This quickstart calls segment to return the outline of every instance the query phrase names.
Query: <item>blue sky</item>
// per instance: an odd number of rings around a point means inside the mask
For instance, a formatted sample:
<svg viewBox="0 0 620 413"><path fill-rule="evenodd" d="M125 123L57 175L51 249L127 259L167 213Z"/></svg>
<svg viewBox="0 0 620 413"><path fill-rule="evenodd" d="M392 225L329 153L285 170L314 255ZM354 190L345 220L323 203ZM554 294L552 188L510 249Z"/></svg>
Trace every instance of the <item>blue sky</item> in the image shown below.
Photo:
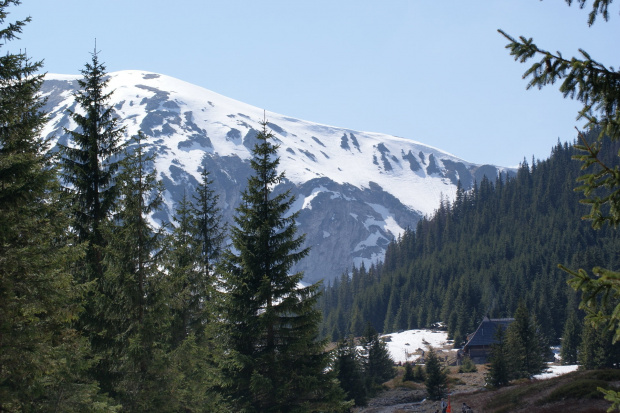
<svg viewBox="0 0 620 413"><path fill-rule="evenodd" d="M30 15L33 19L20 38L4 46L2 52L26 49L30 58L43 59L47 73L77 74L89 59L95 42L108 71L138 69L169 75L258 107L289 116L350 129L387 133L411 139L443 149L470 162L514 166L525 158L547 158L555 142L574 140L578 103L562 98L556 87L525 91L526 82L520 78L527 67L514 61L504 47L507 42L496 30L500 28L514 36L532 37L540 47L562 52L565 57L574 56L581 47L607 66L620 67L620 18L617 5L612 4L610 22L600 19L591 27L586 26L587 12L560 0L474 0L468 1L368 0L179 0L175 2L156 0L24 0L20 6L10 7L7 22Z"/></svg>

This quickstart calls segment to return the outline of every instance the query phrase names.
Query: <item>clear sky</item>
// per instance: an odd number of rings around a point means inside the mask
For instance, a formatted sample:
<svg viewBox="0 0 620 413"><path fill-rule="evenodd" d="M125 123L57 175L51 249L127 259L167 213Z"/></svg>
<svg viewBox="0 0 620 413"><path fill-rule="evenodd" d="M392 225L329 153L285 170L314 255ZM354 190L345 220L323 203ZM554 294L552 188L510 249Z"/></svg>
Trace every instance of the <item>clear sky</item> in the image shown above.
<svg viewBox="0 0 620 413"><path fill-rule="evenodd" d="M567 6L563 0L481 0L459 1L385 0L176 0L23 0L21 5L9 8L8 22L30 15L33 21L26 26L19 42L14 41L1 48L3 53L24 48L32 59L43 59L47 73L77 74L89 59L95 42L108 71L138 69L172 76L267 110L310 121L357 130L387 133L435 146L471 162L515 166L526 157L547 158L554 143L574 140L578 103L563 98L557 87L526 91L526 82L521 77L527 66L514 61L504 47L508 43L496 30L500 28L514 36L532 37L539 46L572 58L581 47L606 66L620 67L620 7L612 3L609 23L599 18L592 27L587 27L587 10Z"/></svg>

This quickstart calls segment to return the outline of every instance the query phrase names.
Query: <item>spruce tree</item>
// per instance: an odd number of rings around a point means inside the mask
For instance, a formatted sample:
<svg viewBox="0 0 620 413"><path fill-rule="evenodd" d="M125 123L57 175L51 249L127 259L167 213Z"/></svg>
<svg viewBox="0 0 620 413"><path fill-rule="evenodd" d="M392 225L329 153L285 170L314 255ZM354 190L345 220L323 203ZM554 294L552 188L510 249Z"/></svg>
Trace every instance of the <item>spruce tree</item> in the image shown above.
<svg viewBox="0 0 620 413"><path fill-rule="evenodd" d="M212 273L203 273L202 244L199 237L195 235L198 231L196 225L197 220L193 218L191 205L185 194L176 209L174 220L175 226L168 239L165 251L165 280L168 305L171 313L170 326L170 363L177 369L172 374L179 378L174 384L175 389L170 391L178 398L179 406L189 411L200 412L214 412L225 409L215 389L218 374L216 370L217 348L213 343L214 310L213 306L214 284Z"/></svg>
<svg viewBox="0 0 620 413"><path fill-rule="evenodd" d="M367 402L367 387L364 379L363 364L361 357L355 345L353 337L348 337L350 338L339 341L335 354L334 369L341 388L343 389L346 395L346 400L353 401L356 406L364 406Z"/></svg>
<svg viewBox="0 0 620 413"><path fill-rule="evenodd" d="M545 358L549 349L544 337L540 334L539 327L523 302L522 302L517 309L514 316L515 320L508 327L506 333L506 343L508 351L511 355L510 360L510 370L512 378L529 378L546 370Z"/></svg>
<svg viewBox="0 0 620 413"><path fill-rule="evenodd" d="M579 341L581 337L581 333L582 329L581 324L575 312L576 311L571 311L565 324L561 342L561 352L560 352L562 364L567 365L573 365L577 363L578 359L578 353Z"/></svg>
<svg viewBox="0 0 620 413"><path fill-rule="evenodd" d="M394 363L390 355L385 343L371 324L367 323L364 335L362 339L362 356L364 363L364 370L367 386L372 395L375 389L383 383L393 378L395 375Z"/></svg>
<svg viewBox="0 0 620 413"><path fill-rule="evenodd" d="M78 128L74 130L65 130L71 137L70 143L66 146L61 145L63 177L73 195L73 218L72 226L75 230L80 241L88 244L83 280L90 281L102 277L104 271L102 263L102 248L105 244L103 232L118 196L118 191L115 184L115 176L120 165L118 158L122 151L121 141L124 131L119 125L119 120L114 115L112 107L108 103L113 92L105 91L108 81L106 77L105 66L100 62L96 48L90 61L81 72L84 77L78 81L80 88L74 95L80 111L68 111Z"/></svg>
<svg viewBox="0 0 620 413"><path fill-rule="evenodd" d="M74 96L80 110L69 112L77 127L76 131L65 130L71 138L67 146L60 146L62 175L67 191L71 194L72 216L71 227L75 233L78 243L85 246L86 252L84 258L78 261L74 273L76 281L89 284L90 289L84 301L78 324L79 328L90 340L93 351L98 354L99 362L93 369L92 373L106 392L112 391L111 361L104 355L114 344L114 340L108 332L115 328L108 324L111 320L106 314L107 308L105 302L111 299L105 296L104 285L105 273L104 252L107 242L105 233L118 197L118 189L115 183L115 177L120 166L118 158L122 150L120 143L124 130L118 126L118 119L114 117L112 108L108 104L111 94L105 91L107 82L104 65L99 62L98 54L95 49L91 62L87 63L82 71L83 78L78 81L80 89Z"/></svg>
<svg viewBox="0 0 620 413"><path fill-rule="evenodd" d="M330 360L325 348L326 343L317 339L320 319L317 303L319 285L301 286L302 273L289 274L291 267L308 254L308 248L301 248L305 237L296 235L297 213L288 214L294 200L289 191L277 193L273 189L283 181L284 174L277 171L279 163L276 146L271 143L273 137L265 121L254 148L251 163L254 173L248 180L248 186L242 194L242 204L238 208L232 233L232 248L224 252L220 269L224 294L222 311L225 345L228 357L223 363L224 382L228 398L236 411L257 412L295 412L337 410L342 407L342 393L327 368Z"/></svg>
<svg viewBox="0 0 620 413"><path fill-rule="evenodd" d="M425 381L428 397L431 400L441 400L446 395L448 386L447 375L445 371L442 367L438 357L433 349L430 349L427 354L425 368L426 377Z"/></svg>
<svg viewBox="0 0 620 413"><path fill-rule="evenodd" d="M492 344L488 371L485 377L487 383L492 387L501 387L506 385L509 383L511 375L510 368L510 362L511 354L509 353L506 341L506 333L504 328L500 325L497 329L495 335L495 342Z"/></svg>
<svg viewBox="0 0 620 413"><path fill-rule="evenodd" d="M222 246L226 232L226 225L222 223L221 209L218 206L219 197L212 187L214 181L210 178L210 174L205 164L202 169L201 176L201 181L192 200L191 214L194 220L193 224L194 238L200 253L200 271L204 280L213 285L213 272L222 251Z"/></svg>
<svg viewBox="0 0 620 413"><path fill-rule="evenodd" d="M91 359L88 343L72 327L72 322L77 316L83 286L73 283L69 268L72 262L80 258L81 249L69 247L73 241L67 233L69 218L66 202L62 197L53 162L48 154L49 144L39 135L46 120L40 91L44 76L37 74L43 63L30 61L25 54L8 52L0 56L0 412L50 412L115 411L99 393L97 384L84 375ZM0 28L0 47L4 47L19 35L30 18ZM0 1L0 25L4 25L8 15L8 6L21 4L16 0Z"/></svg>
<svg viewBox="0 0 620 413"><path fill-rule="evenodd" d="M103 354L112 380L111 391L127 411L168 411L174 407L167 404L174 401L166 394L169 387L165 381L171 380L165 357L168 351L169 312L168 294L164 287L160 255L163 233L161 228L156 230L149 221L149 216L161 207L163 187L156 179L156 172L153 167L153 158L144 152L143 136L141 132L134 139L122 162L123 168L118 177L119 199L113 224L105 235L109 241L105 249L105 271L102 283L104 295L99 300L107 327L105 333L112 343Z"/></svg>

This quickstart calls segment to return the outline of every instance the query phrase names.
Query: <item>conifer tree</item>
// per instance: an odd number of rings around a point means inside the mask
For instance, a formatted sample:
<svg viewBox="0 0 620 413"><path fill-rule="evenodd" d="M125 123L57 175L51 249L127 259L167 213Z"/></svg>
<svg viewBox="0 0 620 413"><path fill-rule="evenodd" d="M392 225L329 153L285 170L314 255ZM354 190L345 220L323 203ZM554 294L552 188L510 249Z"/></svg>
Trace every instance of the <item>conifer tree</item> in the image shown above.
<svg viewBox="0 0 620 413"><path fill-rule="evenodd" d="M196 236L196 221L192 215L192 207L185 194L177 207L174 219L176 224L172 232L168 237L165 256L166 277L165 278L167 299L171 314L170 323L170 364L177 368L172 374L179 378L174 384L175 389L170 391L178 398L179 406L189 411L200 412L215 412L225 408L215 388L218 376L215 363L217 347L212 342L214 318L212 301L214 288L213 273L204 274L201 270L203 261L200 238Z"/></svg>
<svg viewBox="0 0 620 413"><path fill-rule="evenodd" d="M96 48L90 61L81 72L84 77L78 81L80 89L75 95L75 99L81 111L68 111L79 128L75 130L66 130L72 139L68 146L61 146L63 177L74 197L73 221L72 226L76 231L79 241L88 243L85 272L82 277L86 282L102 277L104 271L102 263L102 248L105 244L103 232L106 223L109 219L118 195L114 180L120 164L118 158L122 150L120 142L124 132L108 103L113 92L105 92L108 81L106 77L105 66L100 62Z"/></svg>
<svg viewBox="0 0 620 413"><path fill-rule="evenodd" d="M85 373L91 356L88 344L71 326L79 310L78 304L83 286L73 283L69 267L73 261L80 258L81 249L68 247L72 241L66 232L69 224L67 205L62 197L53 162L47 153L50 145L39 135L46 120L40 95L43 76L36 73L42 68L42 62L33 62L22 53L8 52L0 56L0 412L48 412L115 411L99 393L97 383L87 378ZM0 47L4 47L19 35L30 18L0 27ZM21 4L16 0L0 1L0 25L4 25L8 15L8 6Z"/></svg>
<svg viewBox="0 0 620 413"><path fill-rule="evenodd" d="M441 400L447 392L448 381L447 380L447 375L445 371L442 367L438 357L432 347L428 352L426 359L425 368L426 378L425 383L429 400Z"/></svg>
<svg viewBox="0 0 620 413"><path fill-rule="evenodd" d="M114 117L112 108L107 105L111 95L104 90L107 84L105 66L99 62L98 54L95 48L91 62L87 63L82 71L83 78L78 81L80 89L74 96L79 107L79 111L69 111L73 120L77 125L77 130L66 130L71 139L67 146L60 146L61 157L62 177L66 185L66 190L71 194L72 218L71 227L75 233L78 243L85 245L86 252L84 258L78 261L73 275L78 282L89 283L90 290L83 303L84 308L78 323L79 328L90 340L92 349L98 356L100 361L91 371L106 393L111 391L113 378L109 376L111 370L106 363L112 362L103 355L114 345L112 336L108 333L115 327L105 324L111 320L106 314L107 308L105 302L111 298L105 297L104 288L105 271L104 254L106 243L106 228L109 224L118 196L118 189L115 183L115 177L120 166L118 158L122 150L120 143L124 130L118 126L118 119Z"/></svg>
<svg viewBox="0 0 620 413"><path fill-rule="evenodd" d="M224 382L228 398L236 411L257 412L293 412L335 410L342 408L342 393L336 381L326 369L330 360L324 342L317 340L320 314L317 308L318 284L305 287L299 286L303 273L289 274L291 267L308 254L308 249L302 247L304 236L296 236L296 213L287 215L294 201L288 190L277 194L273 189L285 178L278 170L277 146L272 145L273 135L269 132L265 121L254 148L251 163L254 173L248 180L248 186L242 195L242 204L237 209L236 226L232 228L232 249L225 251L220 269L223 282L222 288L224 292L222 318L228 358L223 361Z"/></svg>
<svg viewBox="0 0 620 413"><path fill-rule="evenodd" d="M604 150L606 141L616 142L620 140L620 72L597 61L584 50L580 49L581 58L565 59L560 52L553 53L538 47L531 38L522 37L515 39L499 30L510 42L507 46L517 61L525 62L533 58L540 58L523 75L529 79L528 87L543 87L561 80L560 90L564 96L579 100L583 105L577 118L586 120L585 129L598 132L597 140L587 140L587 133L578 132L580 144L575 146L582 152L577 158L582 164L583 175L578 179L582 183L577 189L585 195L583 203L590 206L590 212L585 218L590 219L594 228L601 228L606 224L616 229L620 223L620 169L617 150L607 158ZM601 325L609 325L615 330L614 343L620 340L620 271L597 266L591 269L592 277L585 268L576 270L560 265L570 275L569 284L576 290L582 290L581 308L587 311L586 321ZM609 17L608 8L612 0L594 0L587 24L592 25L599 14L607 21ZM620 392L606 391L606 399L613 402L612 409L620 409ZM608 313L603 310L610 304L615 310ZM587 0L577 0L581 7L585 7ZM574 0L565 0L570 6Z"/></svg>
<svg viewBox="0 0 620 413"><path fill-rule="evenodd" d="M501 387L506 385L509 383L511 375L510 368L510 354L507 346L505 329L500 325L497 329L495 335L495 342L492 344L488 371L485 377L488 384L493 387Z"/></svg>
<svg viewBox="0 0 620 413"><path fill-rule="evenodd" d="M412 364L410 362L406 362L408 363L405 363L405 372L403 376L403 382L408 381L413 381L415 380L414 371Z"/></svg>
<svg viewBox="0 0 620 413"><path fill-rule="evenodd" d="M367 389L363 374L363 364L359 353L354 342L353 337L348 337L350 338L339 341L335 354L334 369L339 382L346 395L346 399L354 402L356 406L364 406L367 402Z"/></svg>
<svg viewBox="0 0 620 413"><path fill-rule="evenodd" d="M221 254L222 246L226 232L226 226L222 222L221 210L218 206L219 197L212 188L213 181L205 164L201 173L201 181L194 196L191 211L194 222L194 237L200 252L200 270L204 280L213 284L212 279L214 268Z"/></svg>
<svg viewBox="0 0 620 413"><path fill-rule="evenodd" d="M127 411L167 411L172 407L166 405L173 400L166 395L168 388L165 381L172 378L166 368L165 357L167 351L169 324L167 293L164 289L160 255L163 234L161 229L155 230L149 221L149 215L158 210L162 203L163 186L156 179L156 172L152 166L153 157L144 153L143 135L140 131L128 149L133 149L122 161L123 167L118 177L119 201L113 224L105 235L109 241L105 250L106 271L102 282L104 294L100 301L107 326L105 333L112 343L105 351L105 364L113 381L111 390Z"/></svg>
<svg viewBox="0 0 620 413"><path fill-rule="evenodd" d="M546 370L545 356L548 354L548 346L544 338L540 333L539 328L534 318L529 312L523 301L517 309L514 318L516 319L508 327L506 333L506 343L508 350L511 355L510 360L510 370L512 378L529 378Z"/></svg>
<svg viewBox="0 0 620 413"><path fill-rule="evenodd" d="M367 324L362 342L362 355L364 363L364 371L369 391L373 393L375 388L395 376L394 363L390 356L389 352L385 343L379 336L377 332L369 322Z"/></svg>
<svg viewBox="0 0 620 413"><path fill-rule="evenodd" d="M578 353L579 343L581 336L581 324L575 312L576 311L571 311L565 324L561 344L561 352L560 352L562 364L567 365L573 365L577 363L578 359Z"/></svg>

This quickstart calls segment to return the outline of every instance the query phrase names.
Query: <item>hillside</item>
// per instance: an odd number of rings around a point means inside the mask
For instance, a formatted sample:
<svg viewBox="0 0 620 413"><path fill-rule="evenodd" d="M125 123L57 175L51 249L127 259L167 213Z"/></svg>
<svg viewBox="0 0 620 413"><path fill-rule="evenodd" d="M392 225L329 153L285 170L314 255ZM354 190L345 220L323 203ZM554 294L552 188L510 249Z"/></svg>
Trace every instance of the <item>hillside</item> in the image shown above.
<svg viewBox="0 0 620 413"><path fill-rule="evenodd" d="M146 137L147 151L156 155L155 166L166 190L164 209L151 217L157 225L171 221L172 212L184 193L192 193L200 179L200 169L204 167L211 173L225 221L231 221L250 172L249 159L262 120L266 118L279 146L280 170L285 172L286 180L278 190L290 189L297 199L292 212L301 211L298 222L300 232L306 234L306 246L312 246L311 254L293 269L305 272L305 282L334 278L354 265L369 265L384 256L387 245L408 227L414 227L423 216L432 214L442 199L454 200L458 182L467 189L486 176L493 180L500 172L511 173L512 169L486 165L475 165L430 145L380 133L362 132L300 120L260 109L177 79L146 71L121 71L109 74L110 105L126 130L125 141L141 130ZM44 110L50 114L42 135L64 144L68 143L67 131L77 128L66 110L78 110L73 95L78 88L79 76L47 74L41 92L47 100Z"/></svg>
<svg viewBox="0 0 620 413"><path fill-rule="evenodd" d="M577 308L578 295L566 285L567 274L557 268L558 263L573 268L591 268L602 263L613 268L619 265L620 238L617 231L607 228L597 231L580 218L588 212L587 207L579 203L580 195L574 191L580 165L571 158L576 152L570 145L558 143L549 159L522 164L514 178L491 181L484 178L472 191L458 190L455 202L444 202L433 216L419 222L414 231L408 231L388 246L385 261L370 267L360 267L353 271L352 277L342 276L326 289L323 301L324 318L323 333L333 338L351 333L357 334L367 320L384 333L401 330L428 327L439 321L447 322L449 337L459 346L467 334L472 332L484 315L499 318L512 316L520 300L524 300L534 314L551 343L559 341L568 312ZM612 165L618 161L611 158L605 161ZM612 148L605 153L616 153L617 149Z"/></svg>

